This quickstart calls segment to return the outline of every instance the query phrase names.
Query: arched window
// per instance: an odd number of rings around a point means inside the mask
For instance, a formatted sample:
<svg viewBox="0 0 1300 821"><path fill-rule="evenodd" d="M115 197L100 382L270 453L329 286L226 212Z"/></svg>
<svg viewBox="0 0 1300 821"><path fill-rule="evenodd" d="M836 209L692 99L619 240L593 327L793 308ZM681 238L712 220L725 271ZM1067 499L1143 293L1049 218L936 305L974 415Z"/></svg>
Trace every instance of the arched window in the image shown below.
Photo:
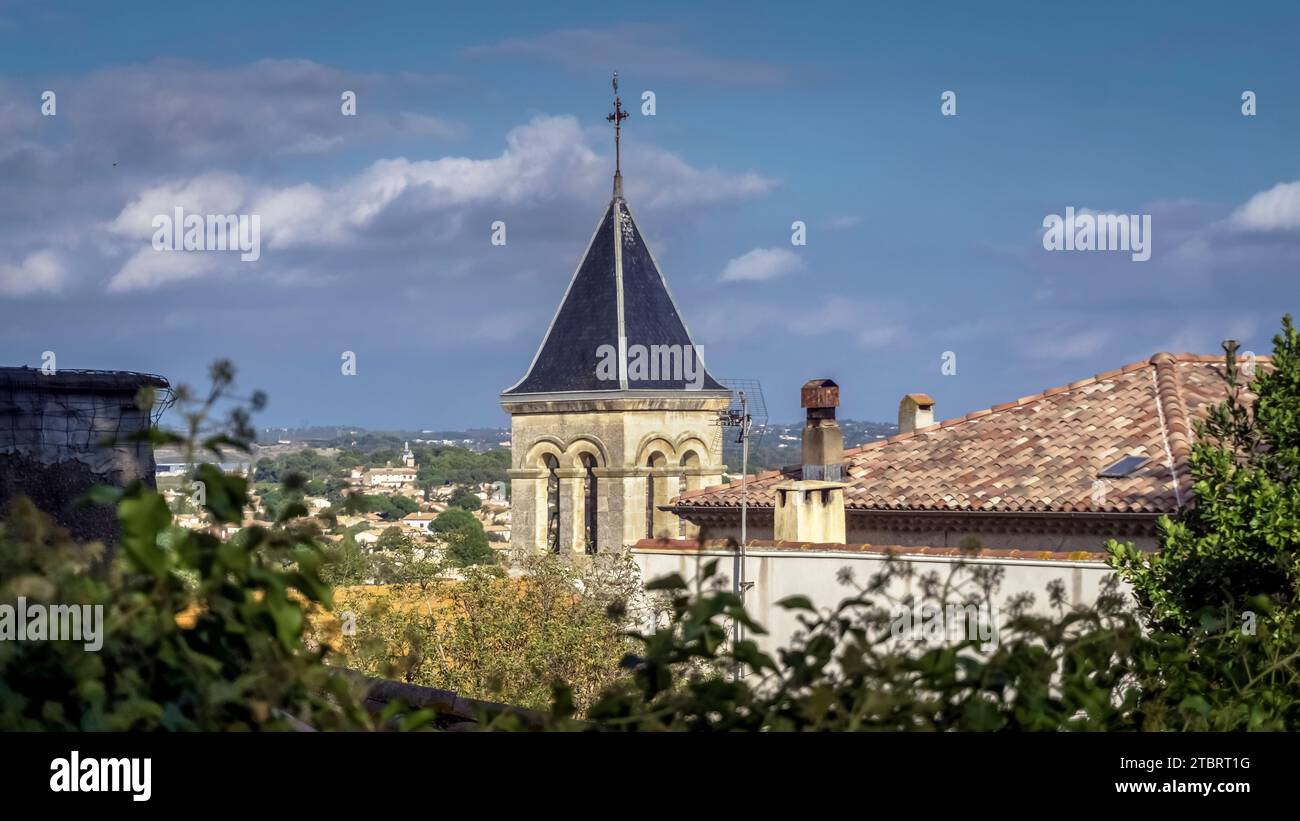
<svg viewBox="0 0 1300 821"><path fill-rule="evenodd" d="M655 538L656 510L657 504L661 503L660 497L664 495L664 479L656 476L652 473L648 473L646 483L646 538ZM652 470L664 467L666 463L666 459L661 453L655 452L647 459L647 467Z"/></svg>
<svg viewBox="0 0 1300 821"><path fill-rule="evenodd" d="M688 475L686 468L698 468L700 464L700 458L695 452L687 450L681 457L679 464L682 469L679 485L679 493L696 489L695 484L698 479L697 476ZM685 518L679 518L677 522L678 537L684 537L690 535L687 531L687 524Z"/></svg>
<svg viewBox="0 0 1300 821"><path fill-rule="evenodd" d="M547 472L546 499L547 521L547 548L550 552L558 553L560 549L559 540L559 520L560 514L559 495L558 459L553 455L548 453L543 455L543 462Z"/></svg>
<svg viewBox="0 0 1300 821"><path fill-rule="evenodd" d="M585 472L583 489L584 511L584 536L585 550L587 554L595 554L597 550L597 514L598 510L597 489L597 478L594 472L596 465L596 459L589 453L581 453L580 460Z"/></svg>

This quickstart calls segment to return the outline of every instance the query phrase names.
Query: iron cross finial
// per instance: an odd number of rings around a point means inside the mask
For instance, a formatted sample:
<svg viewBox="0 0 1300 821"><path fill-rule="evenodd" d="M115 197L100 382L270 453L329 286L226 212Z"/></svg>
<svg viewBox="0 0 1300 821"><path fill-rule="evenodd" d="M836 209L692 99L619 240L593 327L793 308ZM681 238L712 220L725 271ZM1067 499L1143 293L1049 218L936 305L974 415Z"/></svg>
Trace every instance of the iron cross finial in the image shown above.
<svg viewBox="0 0 1300 821"><path fill-rule="evenodd" d="M621 121L629 117L628 113L621 108L621 99L618 94L618 72L614 71L612 84L614 92L614 111L607 116L607 121L612 122L615 128L616 160L616 180L621 177L621 149L620 145L621 135Z"/></svg>

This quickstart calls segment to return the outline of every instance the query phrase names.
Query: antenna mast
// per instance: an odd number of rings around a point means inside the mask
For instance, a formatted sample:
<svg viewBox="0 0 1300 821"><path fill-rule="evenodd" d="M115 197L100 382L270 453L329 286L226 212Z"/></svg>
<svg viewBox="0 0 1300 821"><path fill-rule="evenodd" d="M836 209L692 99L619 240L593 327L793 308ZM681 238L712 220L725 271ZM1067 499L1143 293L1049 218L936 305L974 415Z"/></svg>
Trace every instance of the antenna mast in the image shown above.
<svg viewBox="0 0 1300 821"><path fill-rule="evenodd" d="M748 398L744 390L738 390L737 395L739 410L725 410L719 418L719 424L724 427L735 427L739 429L737 441L742 447L741 505L740 542L734 559L733 580L733 591L743 606L746 592L750 585L745 579L746 569L745 564L747 536L747 488L748 456L752 418L748 409ZM733 650L744 638L743 624L736 618L733 622ZM734 669L734 676L738 681L741 677L741 665L737 662Z"/></svg>

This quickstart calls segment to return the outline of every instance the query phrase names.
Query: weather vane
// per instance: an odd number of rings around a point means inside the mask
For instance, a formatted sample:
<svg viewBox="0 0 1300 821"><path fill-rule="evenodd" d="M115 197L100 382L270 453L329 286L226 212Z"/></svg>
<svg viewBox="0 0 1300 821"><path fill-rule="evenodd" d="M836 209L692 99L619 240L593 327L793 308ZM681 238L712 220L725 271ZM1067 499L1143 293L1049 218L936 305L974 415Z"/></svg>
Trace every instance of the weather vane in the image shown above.
<svg viewBox="0 0 1300 821"><path fill-rule="evenodd" d="M629 117L628 113L621 108L621 99L618 94L618 74L616 70L613 74L614 106L614 111L607 116L607 121L612 122L615 128L616 161L615 182L615 195L621 195L621 151L620 147L621 127L621 121Z"/></svg>

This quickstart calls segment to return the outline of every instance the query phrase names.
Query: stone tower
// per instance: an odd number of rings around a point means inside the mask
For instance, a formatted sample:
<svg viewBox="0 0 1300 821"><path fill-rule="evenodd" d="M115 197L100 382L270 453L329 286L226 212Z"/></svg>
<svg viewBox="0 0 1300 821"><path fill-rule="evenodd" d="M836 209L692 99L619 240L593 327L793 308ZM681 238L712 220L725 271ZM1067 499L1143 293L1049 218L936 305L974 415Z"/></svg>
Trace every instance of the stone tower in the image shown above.
<svg viewBox="0 0 1300 821"><path fill-rule="evenodd" d="M620 548L647 537L696 535L694 527L661 508L679 493L718 483L724 470L716 417L729 403L729 391L709 374L623 196L621 172L616 164L614 191L525 377L501 394L502 407L512 416L511 543L515 549L560 552L597 552ZM616 96L612 119L617 129L624 114Z"/></svg>

